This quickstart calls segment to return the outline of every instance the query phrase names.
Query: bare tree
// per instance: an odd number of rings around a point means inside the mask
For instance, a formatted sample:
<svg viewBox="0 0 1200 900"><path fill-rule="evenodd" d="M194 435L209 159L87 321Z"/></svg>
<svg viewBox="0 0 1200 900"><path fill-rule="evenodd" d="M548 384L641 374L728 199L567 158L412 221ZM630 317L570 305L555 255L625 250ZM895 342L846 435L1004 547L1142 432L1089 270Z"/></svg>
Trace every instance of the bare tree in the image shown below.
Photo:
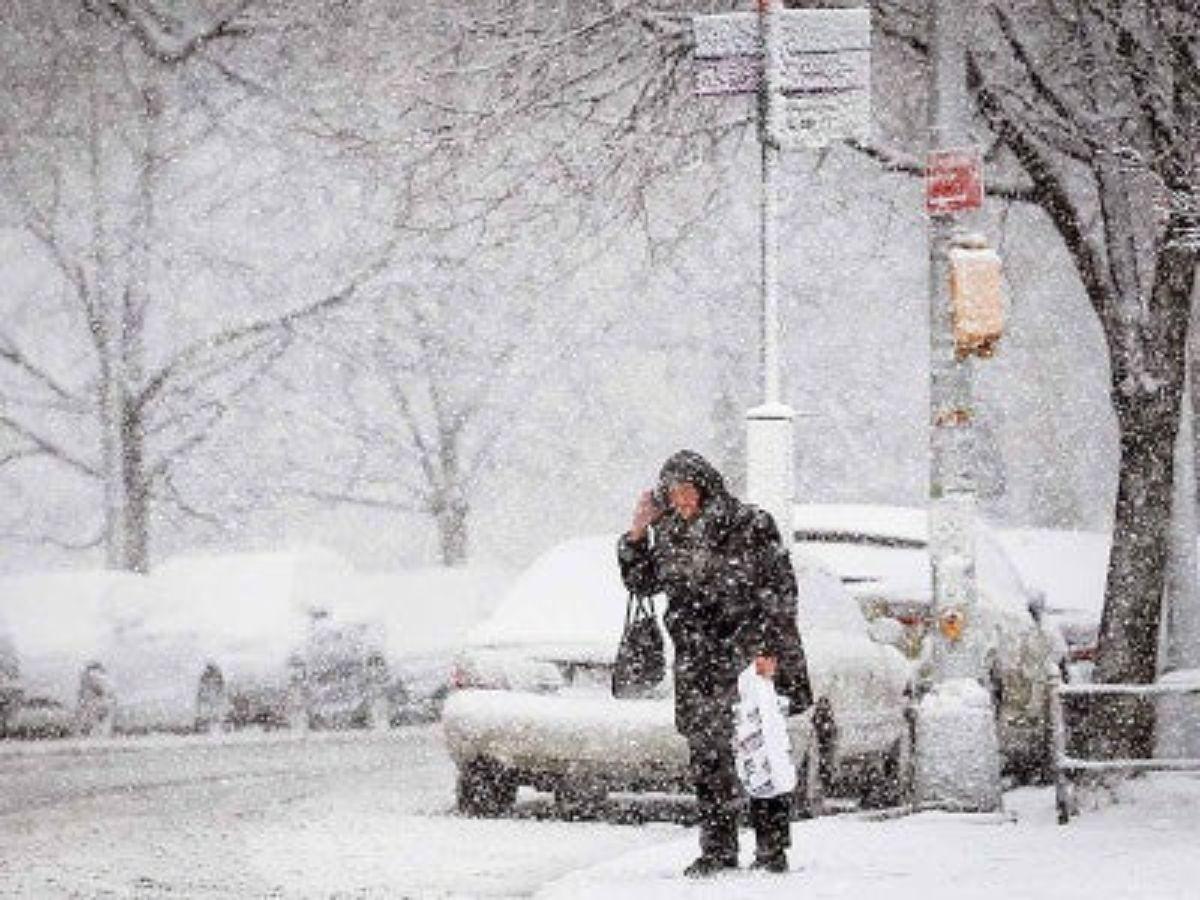
<svg viewBox="0 0 1200 900"><path fill-rule="evenodd" d="M150 561L150 512L154 501L188 507L174 486L174 468L208 437L236 399L279 355L298 323L344 304L374 270L368 263L336 288L312 297L230 311L206 298L179 311L175 301L179 219L206 215L248 190L246 174L229 165L198 169L193 163L200 148L216 155L229 149L214 137L241 100L210 57L224 44L247 40L251 30L243 18L254 2L162 4L139 0L45 4L19 0L4 11L6 90L0 115L0 192L6 215L40 251L39 290L27 318L43 327L18 329L10 316L0 332L0 423L10 436L10 448L0 460L11 468L38 457L103 485L103 516L98 538L72 537L77 544L104 543L109 566L145 571ZM170 333L170 349L148 348L147 335L183 320L189 327ZM196 320L202 306L219 311L214 324ZM240 263L213 258L203 264L239 269Z"/></svg>
<svg viewBox="0 0 1200 900"><path fill-rule="evenodd" d="M1039 205L1063 238L1106 338L1111 370L1110 394L1120 437L1120 467L1114 533L1096 674L1101 681L1146 683L1155 678L1172 494L1172 455L1179 423L1187 330L1197 266L1197 199L1200 193L1200 14L1193 3L1176 0L1008 0L982 5L968 60L969 82L980 120L990 133L996 162L1011 161L1028 182L1014 193ZM1120 709L1098 725L1108 753L1145 754L1151 747L1147 709ZM920 58L928 51L918 4L881 2L883 30Z"/></svg>

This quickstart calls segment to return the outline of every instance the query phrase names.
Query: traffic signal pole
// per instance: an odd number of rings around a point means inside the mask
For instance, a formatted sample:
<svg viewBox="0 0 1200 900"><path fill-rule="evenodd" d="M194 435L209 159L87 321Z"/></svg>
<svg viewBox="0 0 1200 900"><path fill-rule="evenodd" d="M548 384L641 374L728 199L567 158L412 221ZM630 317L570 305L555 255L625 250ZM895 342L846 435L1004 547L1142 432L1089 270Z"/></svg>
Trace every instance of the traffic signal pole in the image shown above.
<svg viewBox="0 0 1200 900"><path fill-rule="evenodd" d="M963 213L933 213L929 219L930 403L930 476L929 523L935 620L934 667L936 680L982 676L980 659L974 658L969 620L977 601L974 552L975 488L973 476L974 410L972 361L957 353L949 293L949 254L956 236L961 233ZM953 0L930 0L929 151L963 148L969 141L963 8Z"/></svg>
<svg viewBox="0 0 1200 900"><path fill-rule="evenodd" d="M1001 807L996 719L982 649L983 627L975 621L977 594L975 563L975 491L973 473L974 410L971 360L956 343L950 291L950 260L956 241L965 234L962 211L931 211L929 222L930 429L929 544L933 593L931 684L916 710L915 787L918 806L990 812ZM964 148L969 142L964 31L971 21L963 4L952 0L928 0L930 51L929 94L929 151Z"/></svg>

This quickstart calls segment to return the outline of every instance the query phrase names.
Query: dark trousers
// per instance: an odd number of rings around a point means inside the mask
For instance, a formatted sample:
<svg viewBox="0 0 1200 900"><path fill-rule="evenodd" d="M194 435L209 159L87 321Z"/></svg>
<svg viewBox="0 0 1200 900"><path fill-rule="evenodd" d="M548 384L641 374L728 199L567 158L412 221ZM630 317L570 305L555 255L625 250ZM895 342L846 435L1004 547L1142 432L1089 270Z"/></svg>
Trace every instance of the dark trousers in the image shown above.
<svg viewBox="0 0 1200 900"><path fill-rule="evenodd" d="M712 714L692 723L694 727L684 734L689 744L691 776L697 802L701 854L728 857L736 856L738 849L737 817L741 789L736 773L733 748L734 718L730 703L707 698L694 698ZM749 804L750 822L756 833L757 852L761 855L775 855L784 852L790 845L790 794L768 799L751 799Z"/></svg>

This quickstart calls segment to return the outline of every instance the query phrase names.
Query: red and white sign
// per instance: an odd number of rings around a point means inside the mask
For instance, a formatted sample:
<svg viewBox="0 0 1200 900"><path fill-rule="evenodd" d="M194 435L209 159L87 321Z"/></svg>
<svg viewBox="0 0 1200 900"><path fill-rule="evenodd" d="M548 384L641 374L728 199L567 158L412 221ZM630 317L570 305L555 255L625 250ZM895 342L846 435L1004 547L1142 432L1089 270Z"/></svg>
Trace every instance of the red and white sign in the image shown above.
<svg viewBox="0 0 1200 900"><path fill-rule="evenodd" d="M926 169L926 211L932 215L943 215L981 208L983 199L982 157L977 148L934 151L928 154Z"/></svg>

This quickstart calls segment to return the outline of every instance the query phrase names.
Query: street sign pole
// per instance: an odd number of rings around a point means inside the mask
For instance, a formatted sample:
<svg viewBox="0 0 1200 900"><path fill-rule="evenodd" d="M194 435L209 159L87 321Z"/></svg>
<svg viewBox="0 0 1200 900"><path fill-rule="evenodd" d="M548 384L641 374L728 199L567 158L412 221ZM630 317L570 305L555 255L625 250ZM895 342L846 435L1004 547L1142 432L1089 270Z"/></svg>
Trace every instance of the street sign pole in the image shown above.
<svg viewBox="0 0 1200 900"><path fill-rule="evenodd" d="M783 150L821 147L848 137L864 138L870 129L870 14L868 8L784 10L782 0L757 0L757 10L695 17L696 91L701 97L756 93L759 101L760 174L759 271L760 381L763 403L747 413L747 492L751 501L772 513L783 532L790 531L794 480L793 411L782 401L782 324L779 297L779 234L778 213L781 157Z"/></svg>
<svg viewBox="0 0 1200 900"><path fill-rule="evenodd" d="M762 57L762 77L758 85L759 113L758 119L761 156L760 205L760 357L763 404L747 412L747 495L752 502L771 513L783 534L791 531L791 510L794 494L794 411L782 401L781 321L779 294L778 186L781 156L780 123L782 96L780 89L780 17L783 0L759 0L758 11L759 38Z"/></svg>
<svg viewBox="0 0 1200 900"><path fill-rule="evenodd" d="M927 208L929 212L930 416L929 542L933 585L933 685L917 709L916 783L917 803L958 809L993 810L1000 806L999 764L995 718L980 646L982 624L975 621L977 598L975 563L975 493L973 475L974 408L970 357L959 354L954 334L950 292L950 253L962 223L961 213L973 205L970 198L944 204L934 193L939 181L931 176ZM930 45L929 116L930 165L940 150L965 146L968 136L965 54L966 15L957 0L930 0L928 8ZM963 745L971 747L972 760L960 759Z"/></svg>
<svg viewBox="0 0 1200 900"><path fill-rule="evenodd" d="M763 76L759 90L759 133L761 149L760 245L761 357L764 403L776 404L781 400L780 320L778 280L778 181L781 150L778 118L782 99L779 90L780 55L778 14L782 9L782 0L759 0L759 24L764 61Z"/></svg>

